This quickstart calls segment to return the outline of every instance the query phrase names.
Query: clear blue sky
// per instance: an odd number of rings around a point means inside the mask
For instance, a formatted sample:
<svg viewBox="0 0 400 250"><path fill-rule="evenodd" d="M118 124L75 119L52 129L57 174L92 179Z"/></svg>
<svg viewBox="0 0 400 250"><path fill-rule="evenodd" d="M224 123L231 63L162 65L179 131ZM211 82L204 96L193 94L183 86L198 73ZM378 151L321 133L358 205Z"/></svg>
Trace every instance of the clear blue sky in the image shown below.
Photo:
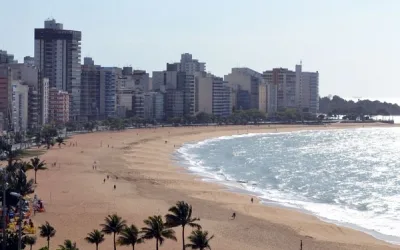
<svg viewBox="0 0 400 250"><path fill-rule="evenodd" d="M83 34L82 49L82 57L90 56L99 64L107 66L124 66L128 65L149 71L165 69L165 62L178 61L181 53L190 52L198 59L207 63L207 70L219 76L229 73L231 67L246 66L260 72L275 67L283 67L294 69L294 65L302 59L304 70L320 72L320 95L337 94L347 97L358 96L362 97L393 98L400 97L400 78L398 73L400 50L400 0L278 0L274 1L264 0L204 0L200 1L180 0L117 0L113 1L95 0L26 0L1 2L0 29L0 48L14 54L20 60L27 55L33 56L34 40L34 28L41 28L45 19L51 17L64 24L64 29L80 30Z"/></svg>

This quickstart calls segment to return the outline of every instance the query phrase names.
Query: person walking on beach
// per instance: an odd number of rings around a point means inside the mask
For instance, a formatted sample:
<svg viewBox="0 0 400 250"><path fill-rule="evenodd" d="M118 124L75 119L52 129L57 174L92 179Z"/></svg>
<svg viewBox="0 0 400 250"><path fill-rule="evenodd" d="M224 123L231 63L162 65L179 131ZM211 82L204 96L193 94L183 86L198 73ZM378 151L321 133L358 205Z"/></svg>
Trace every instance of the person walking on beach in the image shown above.
<svg viewBox="0 0 400 250"><path fill-rule="evenodd" d="M236 217L236 213L234 211L232 215L232 219L233 221Z"/></svg>
<svg viewBox="0 0 400 250"><path fill-rule="evenodd" d="M104 177L103 183L105 183L106 179Z"/></svg>
<svg viewBox="0 0 400 250"><path fill-rule="evenodd" d="M116 185L114 183L114 191L116 189Z"/></svg>
<svg viewBox="0 0 400 250"><path fill-rule="evenodd" d="M252 199L254 198L251 198L251 202L252 204L254 200Z"/></svg>

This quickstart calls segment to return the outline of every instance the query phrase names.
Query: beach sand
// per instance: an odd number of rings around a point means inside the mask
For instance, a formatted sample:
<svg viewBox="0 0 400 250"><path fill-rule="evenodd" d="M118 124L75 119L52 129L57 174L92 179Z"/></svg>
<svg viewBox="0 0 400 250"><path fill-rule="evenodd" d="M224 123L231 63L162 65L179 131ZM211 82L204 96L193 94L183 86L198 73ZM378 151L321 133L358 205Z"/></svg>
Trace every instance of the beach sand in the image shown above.
<svg viewBox="0 0 400 250"><path fill-rule="evenodd" d="M85 242L84 237L94 229L100 229L105 217L109 214L116 213L139 228L143 227L143 219L153 215L165 215L168 209L179 200L183 200L194 206L193 216L202 218L200 222L204 229L216 236L211 242L212 249L247 250L267 250L298 249L303 239L303 249L311 250L346 249L400 249L364 233L351 229L324 222L313 216L289 209L263 205L255 201L252 205L248 195L234 193L217 184L202 182L201 178L188 173L184 168L178 166L173 160L172 153L185 142L197 141L220 136L237 134L318 129L351 128L361 125L339 124L325 127L321 126L266 126L190 127L124 130L120 132L98 132L73 136L60 150L57 145L40 157L47 162L49 169L38 173L38 184L35 193L44 200L46 212L37 214L32 218L37 226L47 221L56 228L57 232L50 244L52 250L66 239L76 241L80 250L95 249L95 246ZM169 250L181 249L181 228L176 228L177 242L167 240L160 248ZM150 240L144 244L138 245L136 249L155 249L155 240ZM112 249L112 236L106 236L106 240L99 249ZM38 249L46 244L45 239L39 238L33 249ZM235 220L229 219L233 211L238 215ZM78 142L76 147L69 146L70 142ZM189 235L191 229L187 228L185 233ZM92 169L96 160L97 170ZM111 178L103 182L108 174ZM50 165L57 161L56 167ZM128 249L126 246L117 249ZM33 177L33 171L28 173Z"/></svg>

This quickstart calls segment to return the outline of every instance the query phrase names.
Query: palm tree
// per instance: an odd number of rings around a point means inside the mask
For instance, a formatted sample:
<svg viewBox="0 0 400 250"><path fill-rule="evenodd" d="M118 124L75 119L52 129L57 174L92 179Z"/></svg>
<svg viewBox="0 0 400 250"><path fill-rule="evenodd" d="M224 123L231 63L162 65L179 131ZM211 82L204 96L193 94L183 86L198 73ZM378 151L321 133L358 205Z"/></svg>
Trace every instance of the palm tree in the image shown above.
<svg viewBox="0 0 400 250"><path fill-rule="evenodd" d="M136 226L132 224L132 225L123 229L118 239L118 242L120 245L127 246L131 245L132 246L132 250L135 250L135 245L143 242L143 239L139 238L139 232Z"/></svg>
<svg viewBox="0 0 400 250"><path fill-rule="evenodd" d="M64 138L61 137L57 137L56 139L56 143L58 143L58 145L61 149L61 145L65 145Z"/></svg>
<svg viewBox="0 0 400 250"><path fill-rule="evenodd" d="M65 240L63 245L59 245L59 249L57 250L79 250L76 245L76 243L71 241L72 240L66 239L68 240Z"/></svg>
<svg viewBox="0 0 400 250"><path fill-rule="evenodd" d="M155 238L156 240L156 250L158 250L160 244L161 246L165 239L171 239L176 241L175 233L173 229L168 228L166 224L163 222L162 218L159 214L158 216L154 216L150 217L146 220L144 220L144 222L147 226L148 227L143 227L141 232L145 235L142 236L143 239L151 239Z"/></svg>
<svg viewBox="0 0 400 250"><path fill-rule="evenodd" d="M31 179L28 180L25 172L24 171L23 166L24 165L19 162L14 162L11 166L7 166L6 169L7 174L8 172L8 176L7 180L9 185L9 189L12 191L17 192L24 196L26 195L34 192L34 181L35 180Z"/></svg>
<svg viewBox="0 0 400 250"><path fill-rule="evenodd" d="M20 150L13 149L13 145L10 143L5 142L7 141L2 140L0 144L0 151L5 154L5 155L7 159L8 165L12 165L14 161L18 160L19 159L18 157L21 152Z"/></svg>
<svg viewBox="0 0 400 250"><path fill-rule="evenodd" d="M49 250L50 246L49 248L50 243L50 239L55 236L56 232L56 231L53 226L50 225L49 222L45 221L47 222L39 227L40 232L40 236L47 239L47 247Z"/></svg>
<svg viewBox="0 0 400 250"><path fill-rule="evenodd" d="M193 249L197 249L202 250L208 249L211 250L211 248L209 244L210 240L214 238L214 234L210 237L208 237L208 232L197 229L198 230L193 231L189 237L187 238L189 239L191 243L186 245L186 247Z"/></svg>
<svg viewBox="0 0 400 250"><path fill-rule="evenodd" d="M198 218L192 218L192 206L187 203L183 201L178 201L175 206L171 207L169 210L170 213L165 216L166 218L166 224L170 227L174 227L181 226L182 228L182 249L184 250L185 248L185 226L187 225L191 227L196 227L197 229L201 229L201 226L195 222L201 220Z"/></svg>
<svg viewBox="0 0 400 250"><path fill-rule="evenodd" d="M96 246L96 250L98 250L98 245L102 243L105 240L104 235L101 231L97 230L93 230L90 234L89 232L88 235L85 239L88 243L95 244Z"/></svg>
<svg viewBox="0 0 400 250"><path fill-rule="evenodd" d="M105 219L105 223L100 225L101 227L102 225L102 232L104 232L106 234L113 234L113 236L114 250L116 250L116 234L119 234L126 226L126 221L124 220L116 214L112 214L114 215L108 215Z"/></svg>
<svg viewBox="0 0 400 250"><path fill-rule="evenodd" d="M23 239L23 240L25 244L30 246L30 250L32 250L33 245L37 244L36 243L36 239L37 240L35 236L33 236L25 235Z"/></svg>
<svg viewBox="0 0 400 250"><path fill-rule="evenodd" d="M29 166L28 164L27 169L33 169L35 173L35 184L37 184L37 171L39 170L43 170L47 169L45 161L41 161L39 157L33 157L35 158L31 158L30 161Z"/></svg>

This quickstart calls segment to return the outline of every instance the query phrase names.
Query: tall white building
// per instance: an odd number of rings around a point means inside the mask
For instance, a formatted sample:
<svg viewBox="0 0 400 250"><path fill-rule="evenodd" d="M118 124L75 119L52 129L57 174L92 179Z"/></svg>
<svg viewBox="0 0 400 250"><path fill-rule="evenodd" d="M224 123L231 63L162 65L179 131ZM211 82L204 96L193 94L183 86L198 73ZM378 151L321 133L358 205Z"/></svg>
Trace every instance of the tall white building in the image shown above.
<svg viewBox="0 0 400 250"><path fill-rule="evenodd" d="M296 65L296 100L298 108L303 112L307 112L311 114L317 114L319 110L319 75L318 71L316 72L302 72L302 65Z"/></svg>
<svg viewBox="0 0 400 250"><path fill-rule="evenodd" d="M49 120L49 89L50 91L49 84L49 79L47 78L43 78L40 84L41 84L40 90L41 100L41 124L47 124Z"/></svg>
<svg viewBox="0 0 400 250"><path fill-rule="evenodd" d="M12 124L14 132L26 131L28 127L28 95L29 89L28 85L23 85L21 81L17 80L13 80L15 81L12 81L12 109L11 116Z"/></svg>
<svg viewBox="0 0 400 250"><path fill-rule="evenodd" d="M231 114L230 91L230 87L226 86L222 78L209 74L204 74L196 76L196 113L200 112L204 112L206 113L224 117L228 116Z"/></svg>
<svg viewBox="0 0 400 250"><path fill-rule="evenodd" d="M68 91L70 95L70 111L71 120L78 120L80 113L80 103L81 65L81 31L65 30L64 31L62 23L57 23L55 19L45 20L44 28L35 29L35 65L38 67L40 78L47 77L49 80L50 87L54 87L60 90Z"/></svg>
<svg viewBox="0 0 400 250"><path fill-rule="evenodd" d="M299 110L297 111L313 114L317 114L319 107L319 72L302 72L302 65L296 65L294 72L285 68L274 68L273 70L265 71L263 75L268 87L268 106L268 113L272 115L279 111L283 111L288 108Z"/></svg>

